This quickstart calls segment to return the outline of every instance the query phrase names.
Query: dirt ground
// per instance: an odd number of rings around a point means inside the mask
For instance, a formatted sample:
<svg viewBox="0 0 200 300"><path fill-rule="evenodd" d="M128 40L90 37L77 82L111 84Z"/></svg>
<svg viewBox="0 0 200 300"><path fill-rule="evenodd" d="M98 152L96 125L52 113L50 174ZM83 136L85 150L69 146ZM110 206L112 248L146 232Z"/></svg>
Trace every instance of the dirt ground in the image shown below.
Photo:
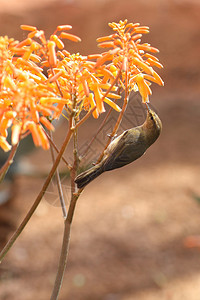
<svg viewBox="0 0 200 300"><path fill-rule="evenodd" d="M78 51L84 54L97 52L95 39L110 32L106 23L126 18L131 22L139 22L150 27L150 34L142 38L160 49L159 59L166 66L160 73L165 82L165 87L153 87L152 104L158 111L163 123L163 131L161 137L141 159L126 167L101 176L87 187L79 200L75 214L72 232L68 265L60 296L62 300L200 300L200 246L188 247L187 239L191 236L200 236L200 165L200 140L199 136L200 122L200 20L199 16L200 2L188 0L153 0L149 1L125 0L100 0L96 1L72 0L59 1L1 0L0 11L0 34L20 39L24 37L19 28L19 24L30 24L51 32L59 24L72 24L73 32L81 37L84 42L75 45L69 44L69 51ZM50 298L58 262L63 230L62 212L60 206L50 204L46 194L32 219L1 265L0 270L0 300L45 300ZM41 187L44 178L17 176L17 194L14 200L5 206L0 207L1 245L8 239L31 205ZM48 169L49 154L38 150L27 158L39 169ZM93 129L93 123L88 123L86 133ZM65 181L65 190L68 187Z"/></svg>

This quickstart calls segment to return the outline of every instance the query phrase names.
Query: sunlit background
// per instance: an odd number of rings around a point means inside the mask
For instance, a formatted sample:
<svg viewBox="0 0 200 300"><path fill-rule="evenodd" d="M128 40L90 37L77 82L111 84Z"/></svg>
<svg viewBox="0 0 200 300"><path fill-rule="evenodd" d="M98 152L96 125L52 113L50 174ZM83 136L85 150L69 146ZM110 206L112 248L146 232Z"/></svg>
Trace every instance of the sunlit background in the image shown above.
<svg viewBox="0 0 200 300"><path fill-rule="evenodd" d="M150 27L150 33L143 36L143 41L149 42L160 50L158 57L164 66L164 70L158 70L165 83L164 87L152 85L153 94L150 100L163 122L163 132L159 139L142 158L128 166L100 176L86 188L77 205L71 238L69 262L60 296L60 300L159 300L198 300L200 293L200 186L200 140L199 136L200 122L200 18L200 2L189 0L155 0L147 1L141 0L64 0L60 1L46 0L0 0L0 35L7 35L19 40L24 38L24 32L19 29L20 24L34 25L50 34L54 31L57 25L68 24L74 26L71 32L81 37L82 43L66 42L66 48L71 52L79 52L84 55L98 53L96 38L111 33L107 23L126 19L130 22L137 22ZM42 300L49 299L54 281L58 262L63 230L62 210L59 206L54 186L51 186L30 222L1 265L0 270L0 300ZM12 189L14 196L11 201L5 203L0 206L0 242L1 248L25 215L40 189L50 166L50 154L41 150L36 150L23 158L22 171L15 179ZM130 109L137 111L132 120L134 125L143 123L144 118L143 109L138 107L140 100L136 94L130 101ZM93 130L99 127L92 118L80 132L80 141L81 145L92 136ZM65 131L66 124L64 121L59 127L56 139L59 146ZM69 188L66 176L63 181L67 203L69 199ZM193 244L187 242L191 236L196 236ZM125 125L130 126L130 113L129 120ZM102 135L99 141L103 142Z"/></svg>

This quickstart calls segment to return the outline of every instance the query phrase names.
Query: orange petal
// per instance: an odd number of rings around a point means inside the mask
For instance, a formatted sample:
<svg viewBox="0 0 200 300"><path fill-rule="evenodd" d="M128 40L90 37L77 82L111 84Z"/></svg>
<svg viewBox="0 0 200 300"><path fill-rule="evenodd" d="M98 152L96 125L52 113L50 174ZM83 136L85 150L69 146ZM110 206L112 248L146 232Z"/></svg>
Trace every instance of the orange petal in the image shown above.
<svg viewBox="0 0 200 300"><path fill-rule="evenodd" d="M103 42L99 44L98 43L98 47L103 48L113 48L114 46L114 42Z"/></svg>
<svg viewBox="0 0 200 300"><path fill-rule="evenodd" d="M153 72L153 69L146 64L146 63L141 61L137 58L133 58L133 62L139 67L144 70L147 74L151 74L152 76Z"/></svg>
<svg viewBox="0 0 200 300"><path fill-rule="evenodd" d="M30 45L32 42L31 38L28 38L24 40L16 45L16 48L19 48L25 46Z"/></svg>
<svg viewBox="0 0 200 300"><path fill-rule="evenodd" d="M105 36L97 38L96 41L99 43L107 41L110 41L113 37L113 35L108 35L110 36Z"/></svg>
<svg viewBox="0 0 200 300"><path fill-rule="evenodd" d="M89 90L87 82L84 78L81 78L81 81L85 95L88 97L89 95Z"/></svg>
<svg viewBox="0 0 200 300"><path fill-rule="evenodd" d="M51 35L50 40L53 40L56 44L59 49L63 49L64 47L64 43L59 39L57 35Z"/></svg>
<svg viewBox="0 0 200 300"><path fill-rule="evenodd" d="M96 108L96 104L94 100L94 96L93 93L90 93L88 99L89 97L90 106L91 104L91 108L92 110L95 106ZM96 120L98 118L99 114L97 110L98 109L95 109L92 114L93 114L93 116Z"/></svg>
<svg viewBox="0 0 200 300"><path fill-rule="evenodd" d="M7 142L5 137L1 136L0 137L0 147L6 152L10 151L11 149L11 145Z"/></svg>
<svg viewBox="0 0 200 300"><path fill-rule="evenodd" d="M48 139L44 131L43 127L39 124L35 125L37 126L37 130L40 137L41 143L41 145L44 150L48 150L50 146L49 143Z"/></svg>
<svg viewBox="0 0 200 300"><path fill-rule="evenodd" d="M153 60L155 59L148 58L147 61L148 62L150 63L148 64L155 66L159 68L163 68L163 65L157 61Z"/></svg>
<svg viewBox="0 0 200 300"><path fill-rule="evenodd" d="M99 113L101 113L105 112L105 110L104 105L102 100L103 96L101 93L101 92L98 86L95 84L94 92L96 105L97 105L97 109Z"/></svg>
<svg viewBox="0 0 200 300"><path fill-rule="evenodd" d="M136 76L136 80L140 94L141 94L143 102L146 103L144 102L149 102L149 95L151 94L151 90L147 83L146 83L142 74L139 74Z"/></svg>
<svg viewBox="0 0 200 300"><path fill-rule="evenodd" d="M115 103L111 100L109 98L105 97L104 99L104 103L105 102L115 110L118 112L121 112L121 108Z"/></svg>
<svg viewBox="0 0 200 300"><path fill-rule="evenodd" d="M95 68L97 68L105 63L106 61L111 60L112 56L108 51L107 53L97 59L97 61L95 65Z"/></svg>
<svg viewBox="0 0 200 300"><path fill-rule="evenodd" d="M41 139L39 134L37 128L36 124L33 122L29 122L27 125L27 129L30 130L30 131L32 135L33 141L35 145L36 146L40 146L41 144Z"/></svg>
<svg viewBox="0 0 200 300"><path fill-rule="evenodd" d="M75 42L80 42L81 40L78 36L71 34L63 32L61 32L60 37L61 38L68 39Z"/></svg>
<svg viewBox="0 0 200 300"><path fill-rule="evenodd" d="M161 86L164 86L164 82L158 74L154 71L153 72L153 76L158 84Z"/></svg>
<svg viewBox="0 0 200 300"><path fill-rule="evenodd" d="M14 124L12 127L12 132L11 139L12 145L14 145L18 144L20 136L21 130L21 125L19 124Z"/></svg>
<svg viewBox="0 0 200 300"><path fill-rule="evenodd" d="M21 25L20 27L22 30L33 31L37 30L38 29L34 26L25 25Z"/></svg>
<svg viewBox="0 0 200 300"><path fill-rule="evenodd" d="M72 26L70 25L61 25L57 26L57 31L65 30L69 30L72 29Z"/></svg>
<svg viewBox="0 0 200 300"><path fill-rule="evenodd" d="M47 45L49 53L48 52L49 58L49 63L51 67L55 67L57 64L57 60L56 51L55 49L56 45L54 41L49 41Z"/></svg>
<svg viewBox="0 0 200 300"><path fill-rule="evenodd" d="M4 137L6 138L8 134L7 131L8 126L9 128L10 123L10 119L6 118L3 118L0 125L0 134Z"/></svg>
<svg viewBox="0 0 200 300"><path fill-rule="evenodd" d="M55 130L54 126L52 124L46 117L42 116L41 118L40 116L40 121L48 130L53 131Z"/></svg>

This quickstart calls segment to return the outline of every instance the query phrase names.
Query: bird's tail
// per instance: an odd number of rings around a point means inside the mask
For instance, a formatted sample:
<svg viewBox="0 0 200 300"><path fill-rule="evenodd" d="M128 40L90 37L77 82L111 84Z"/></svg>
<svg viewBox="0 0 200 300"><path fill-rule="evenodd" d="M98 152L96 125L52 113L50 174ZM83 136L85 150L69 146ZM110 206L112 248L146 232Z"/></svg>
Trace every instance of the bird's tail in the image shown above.
<svg viewBox="0 0 200 300"><path fill-rule="evenodd" d="M85 171L80 174L75 178L75 182L77 183L78 188L82 188L84 187L93 180L97 177L102 173L103 173L103 169L102 164L98 164L88 170Z"/></svg>

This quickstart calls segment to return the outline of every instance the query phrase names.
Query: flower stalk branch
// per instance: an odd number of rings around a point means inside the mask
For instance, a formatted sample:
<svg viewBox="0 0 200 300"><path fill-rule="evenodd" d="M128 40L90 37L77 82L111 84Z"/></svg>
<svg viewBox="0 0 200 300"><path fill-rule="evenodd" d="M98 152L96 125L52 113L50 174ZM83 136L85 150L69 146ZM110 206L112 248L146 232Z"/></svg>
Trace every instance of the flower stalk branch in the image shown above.
<svg viewBox="0 0 200 300"><path fill-rule="evenodd" d="M60 151L56 158L54 163L50 171L48 176L43 185L35 201L23 220L17 229L7 243L3 249L0 254L0 263L1 263L7 253L14 243L25 227L35 211L38 206L48 187L57 168L63 154L70 140L73 133L73 130L69 129Z"/></svg>

